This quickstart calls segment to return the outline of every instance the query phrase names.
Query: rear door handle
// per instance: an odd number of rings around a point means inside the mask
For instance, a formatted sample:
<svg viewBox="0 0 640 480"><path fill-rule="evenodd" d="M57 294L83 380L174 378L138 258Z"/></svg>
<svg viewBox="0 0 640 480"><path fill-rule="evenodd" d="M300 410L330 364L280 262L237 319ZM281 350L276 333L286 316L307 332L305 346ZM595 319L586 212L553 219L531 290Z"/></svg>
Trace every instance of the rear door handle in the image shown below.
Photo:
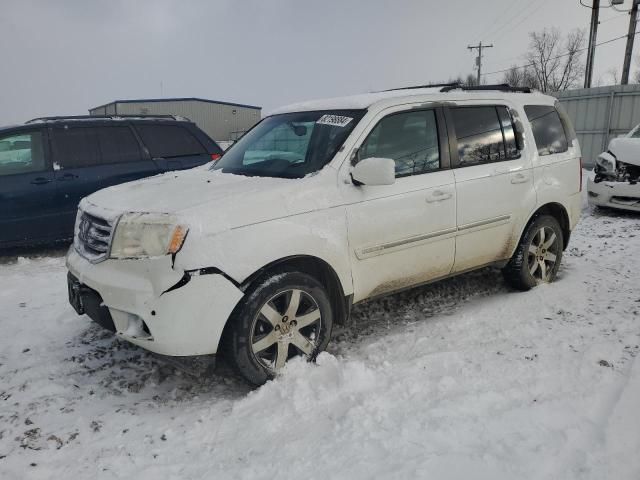
<svg viewBox="0 0 640 480"><path fill-rule="evenodd" d="M44 177L38 177L34 179L29 183L36 185L43 185L51 182L51 180Z"/></svg>
<svg viewBox="0 0 640 480"><path fill-rule="evenodd" d="M429 203L433 203L447 200L452 198L453 196L450 192L439 190L435 190L433 193L426 198L426 202Z"/></svg>
<svg viewBox="0 0 640 480"><path fill-rule="evenodd" d="M66 181L73 180L79 177L77 175L70 173L65 173L65 174L57 178L58 181Z"/></svg>
<svg viewBox="0 0 640 480"><path fill-rule="evenodd" d="M518 174L514 174L511 178L511 183L514 184L526 183L529 179L528 175L527 175L523 173L516 173Z"/></svg>

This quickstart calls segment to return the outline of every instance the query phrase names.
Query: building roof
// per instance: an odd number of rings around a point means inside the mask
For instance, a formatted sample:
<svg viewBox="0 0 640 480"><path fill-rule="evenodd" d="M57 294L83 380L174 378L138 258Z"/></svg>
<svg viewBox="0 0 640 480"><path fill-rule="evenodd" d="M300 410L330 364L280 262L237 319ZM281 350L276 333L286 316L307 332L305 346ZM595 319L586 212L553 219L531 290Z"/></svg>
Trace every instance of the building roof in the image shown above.
<svg viewBox="0 0 640 480"><path fill-rule="evenodd" d="M259 110L263 107L230 102L205 99L194 97L179 97L177 98L164 98L142 99L115 100L111 102L91 108L90 110L101 108L118 103L155 103L153 102L162 103L171 102L190 101L194 101L240 107Z"/></svg>

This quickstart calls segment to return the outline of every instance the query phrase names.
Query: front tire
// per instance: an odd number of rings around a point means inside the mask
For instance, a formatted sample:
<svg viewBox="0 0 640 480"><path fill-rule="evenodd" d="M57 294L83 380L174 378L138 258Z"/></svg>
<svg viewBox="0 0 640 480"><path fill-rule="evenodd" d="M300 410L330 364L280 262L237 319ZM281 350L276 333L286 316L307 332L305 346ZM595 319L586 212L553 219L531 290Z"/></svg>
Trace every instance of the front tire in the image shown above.
<svg viewBox="0 0 640 480"><path fill-rule="evenodd" d="M249 383L258 386L275 377L282 369L287 361L296 356L303 356L312 361L317 355L326 348L330 338L333 322L333 314L329 297L323 285L313 277L301 272L285 271L258 280L254 286L250 288L230 319L229 334L225 339L227 343L226 348L230 362Z"/></svg>
<svg viewBox="0 0 640 480"><path fill-rule="evenodd" d="M503 269L503 274L507 283L517 289L526 291L541 283L550 283L555 280L562 258L564 242L562 230L558 222L554 217L547 215L542 215L537 217L527 226L518 246L509 262Z"/></svg>

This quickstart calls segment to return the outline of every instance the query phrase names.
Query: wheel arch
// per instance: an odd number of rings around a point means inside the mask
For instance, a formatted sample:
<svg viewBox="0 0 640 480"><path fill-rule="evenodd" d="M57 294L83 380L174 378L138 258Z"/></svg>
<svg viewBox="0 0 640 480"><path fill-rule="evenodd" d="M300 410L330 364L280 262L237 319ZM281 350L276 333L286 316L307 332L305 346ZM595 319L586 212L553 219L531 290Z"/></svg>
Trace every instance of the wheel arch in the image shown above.
<svg viewBox="0 0 640 480"><path fill-rule="evenodd" d="M528 227L536 218L542 215L547 215L551 216L557 220L562 230L563 236L563 251L567 248L571 234L569 214L565 206L557 202L550 202L541 206L536 210L532 214L522 230L520 237L520 239Z"/></svg>

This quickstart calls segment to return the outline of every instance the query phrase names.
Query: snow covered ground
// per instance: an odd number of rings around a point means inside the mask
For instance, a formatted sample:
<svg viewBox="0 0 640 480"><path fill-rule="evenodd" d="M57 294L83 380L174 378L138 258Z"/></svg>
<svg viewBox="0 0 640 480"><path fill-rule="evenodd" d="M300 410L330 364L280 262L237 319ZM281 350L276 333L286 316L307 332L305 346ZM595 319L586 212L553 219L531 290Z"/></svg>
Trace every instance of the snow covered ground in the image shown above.
<svg viewBox="0 0 640 480"><path fill-rule="evenodd" d="M316 365L293 361L282 377L253 392L234 377L214 375L198 379L140 349L120 341L73 312L66 299L65 271L61 254L37 258L21 258L0 262L0 479L98 478L175 479L223 478L304 478L564 479L640 479L640 238L640 216L586 210L565 254L558 282L523 293L508 290L496 270L488 269L355 307L353 324L336 332L328 353L321 355Z"/></svg>

